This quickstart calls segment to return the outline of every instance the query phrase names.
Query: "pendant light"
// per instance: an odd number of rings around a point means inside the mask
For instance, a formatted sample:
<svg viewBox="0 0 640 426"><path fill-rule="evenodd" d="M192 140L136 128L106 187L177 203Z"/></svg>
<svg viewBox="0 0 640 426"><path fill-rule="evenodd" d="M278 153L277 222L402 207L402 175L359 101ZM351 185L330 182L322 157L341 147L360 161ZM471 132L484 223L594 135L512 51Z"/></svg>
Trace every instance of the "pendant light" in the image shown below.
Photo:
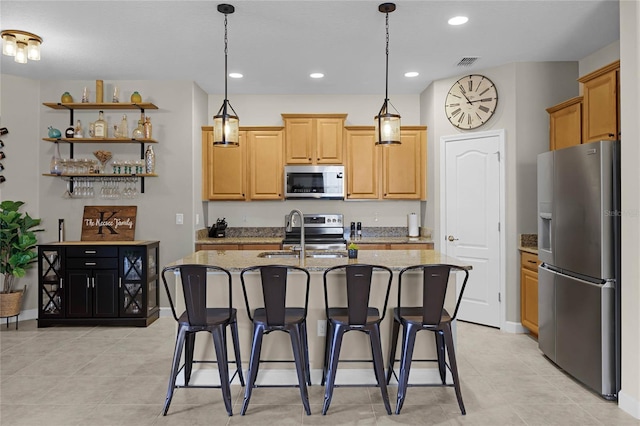
<svg viewBox="0 0 640 426"><path fill-rule="evenodd" d="M385 145L400 144L400 116L398 112L389 101L388 96L389 50L389 13L393 12L396 8L395 3L384 3L379 5L378 10L386 15L386 68L385 91L385 99L381 109L375 119L376 145ZM395 113L389 112L389 105L393 109Z"/></svg>
<svg viewBox="0 0 640 426"><path fill-rule="evenodd" d="M227 15L235 12L235 7L229 4L219 4L216 9L221 13L225 15L224 22L224 56L225 54L224 64L225 84L224 99L223 103L217 114L213 117L214 123L214 131L213 146L234 147L239 145L239 118L227 98L227 55L228 51L227 26Z"/></svg>
<svg viewBox="0 0 640 426"><path fill-rule="evenodd" d="M25 31L17 30L2 30L0 34L3 44L2 53L7 56L13 56L15 61L22 64L27 63L27 59L32 60L40 60L40 46L43 40L40 36Z"/></svg>

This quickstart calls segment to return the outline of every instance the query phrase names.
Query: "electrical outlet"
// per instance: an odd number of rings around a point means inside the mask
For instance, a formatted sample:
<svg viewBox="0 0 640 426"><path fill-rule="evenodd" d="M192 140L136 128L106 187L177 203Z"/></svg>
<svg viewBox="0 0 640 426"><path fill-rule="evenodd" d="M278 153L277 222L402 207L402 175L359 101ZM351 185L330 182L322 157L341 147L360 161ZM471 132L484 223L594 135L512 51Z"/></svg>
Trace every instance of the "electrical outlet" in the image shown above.
<svg viewBox="0 0 640 426"><path fill-rule="evenodd" d="M184 222L184 215L181 213L177 213L176 216L176 224L178 225L182 225Z"/></svg>
<svg viewBox="0 0 640 426"><path fill-rule="evenodd" d="M317 335L318 337L322 337L326 336L326 320L318 320L317 323Z"/></svg>
<svg viewBox="0 0 640 426"><path fill-rule="evenodd" d="M201 215L197 214L195 216L195 224L198 225L200 224L200 216Z"/></svg>

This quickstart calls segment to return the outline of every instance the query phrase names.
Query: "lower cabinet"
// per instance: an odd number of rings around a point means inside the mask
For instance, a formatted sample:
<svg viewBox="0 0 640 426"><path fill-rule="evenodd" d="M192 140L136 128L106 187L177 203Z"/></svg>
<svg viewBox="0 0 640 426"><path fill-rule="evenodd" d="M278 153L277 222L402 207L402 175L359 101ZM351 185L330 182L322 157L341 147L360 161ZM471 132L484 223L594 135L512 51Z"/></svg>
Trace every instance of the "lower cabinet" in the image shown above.
<svg viewBox="0 0 640 426"><path fill-rule="evenodd" d="M282 247L281 244L257 244L195 244L195 251L206 250L281 250Z"/></svg>
<svg viewBox="0 0 640 426"><path fill-rule="evenodd" d="M537 269L539 262L536 254L525 252L521 252L521 324L528 329L536 336L538 335L538 274Z"/></svg>
<svg viewBox="0 0 640 426"><path fill-rule="evenodd" d="M158 241L141 241L128 243L101 245L102 244L55 243L39 246L38 270L39 274L39 294L38 327L62 324L96 325L100 324L140 326L147 326L159 317L159 273L158 269L159 245Z"/></svg>

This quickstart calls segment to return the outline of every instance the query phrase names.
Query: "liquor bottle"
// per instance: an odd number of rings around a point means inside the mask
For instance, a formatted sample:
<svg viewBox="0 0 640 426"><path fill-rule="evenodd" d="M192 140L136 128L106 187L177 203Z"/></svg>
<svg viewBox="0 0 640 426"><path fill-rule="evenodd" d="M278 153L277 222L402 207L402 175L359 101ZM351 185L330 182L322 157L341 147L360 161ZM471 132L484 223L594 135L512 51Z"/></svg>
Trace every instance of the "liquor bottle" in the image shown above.
<svg viewBox="0 0 640 426"><path fill-rule="evenodd" d="M122 138L128 138L129 133L128 132L128 122L126 114L123 114L122 119L120 123L120 125L118 129L119 131L119 137Z"/></svg>
<svg viewBox="0 0 640 426"><path fill-rule="evenodd" d="M74 131L74 137L77 138L83 138L84 136L84 131L82 127L81 122L80 120L77 120L76 125Z"/></svg>
<svg viewBox="0 0 640 426"><path fill-rule="evenodd" d="M152 146L148 146L145 153L145 171L147 174L151 174L155 173L155 154L153 150Z"/></svg>
<svg viewBox="0 0 640 426"><path fill-rule="evenodd" d="M151 125L150 117L146 117L145 119L144 126L144 134L145 138L150 139L152 138L152 123Z"/></svg>
<svg viewBox="0 0 640 426"><path fill-rule="evenodd" d="M94 123L94 137L99 138L107 138L108 136L108 130L107 123L104 119L103 111L99 111L99 116L98 120Z"/></svg>
<svg viewBox="0 0 640 426"><path fill-rule="evenodd" d="M54 154L51 159L50 166L50 173L56 175L61 175L62 173L62 165L58 142L55 142L55 149Z"/></svg>
<svg viewBox="0 0 640 426"><path fill-rule="evenodd" d="M141 118L141 120L138 120L138 124L137 128L134 129L132 133L132 138L135 139L144 139L144 122Z"/></svg>

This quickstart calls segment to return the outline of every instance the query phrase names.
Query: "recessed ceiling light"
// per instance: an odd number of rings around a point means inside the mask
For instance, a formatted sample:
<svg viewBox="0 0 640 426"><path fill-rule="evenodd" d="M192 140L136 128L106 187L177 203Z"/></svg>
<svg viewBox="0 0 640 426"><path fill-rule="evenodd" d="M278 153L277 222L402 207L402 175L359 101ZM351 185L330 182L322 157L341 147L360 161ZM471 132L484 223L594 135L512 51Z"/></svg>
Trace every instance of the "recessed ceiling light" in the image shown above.
<svg viewBox="0 0 640 426"><path fill-rule="evenodd" d="M448 20L448 24L453 26L460 25L467 23L469 19L467 18L469 17L461 16L456 16L454 17L453 17Z"/></svg>
<svg viewBox="0 0 640 426"><path fill-rule="evenodd" d="M234 78L242 78L243 76L243 74L239 73L229 73L229 77Z"/></svg>
<svg viewBox="0 0 640 426"><path fill-rule="evenodd" d="M316 73L312 73L311 72L310 77L316 79L323 78L325 74L317 72Z"/></svg>
<svg viewBox="0 0 640 426"><path fill-rule="evenodd" d="M416 77L420 74L417 72L407 72L403 75L406 77Z"/></svg>

